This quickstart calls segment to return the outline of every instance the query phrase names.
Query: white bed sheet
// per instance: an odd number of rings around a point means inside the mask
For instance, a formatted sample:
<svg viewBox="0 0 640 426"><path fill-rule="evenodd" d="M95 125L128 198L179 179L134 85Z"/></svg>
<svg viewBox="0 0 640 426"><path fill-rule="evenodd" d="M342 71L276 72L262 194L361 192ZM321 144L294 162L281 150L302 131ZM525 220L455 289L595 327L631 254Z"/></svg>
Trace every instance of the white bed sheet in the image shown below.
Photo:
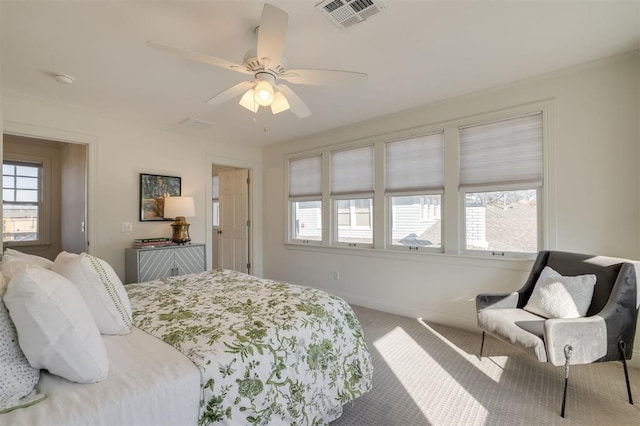
<svg viewBox="0 0 640 426"><path fill-rule="evenodd" d="M106 346L110 364L108 378L97 384L76 384L42 371L38 388L48 395L47 399L33 406L16 410L0 415L0 425L137 425L197 425L201 392L200 383L201 377L199 369L187 358L174 348L158 339L134 327L128 336L103 336Z"/></svg>

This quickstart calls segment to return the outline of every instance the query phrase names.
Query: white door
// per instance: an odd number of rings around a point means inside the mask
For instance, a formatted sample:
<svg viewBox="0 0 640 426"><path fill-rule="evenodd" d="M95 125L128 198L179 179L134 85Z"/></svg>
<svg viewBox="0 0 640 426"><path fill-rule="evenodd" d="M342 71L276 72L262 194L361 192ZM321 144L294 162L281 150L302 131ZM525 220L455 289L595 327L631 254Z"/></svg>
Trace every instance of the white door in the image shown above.
<svg viewBox="0 0 640 426"><path fill-rule="evenodd" d="M250 272L250 266L248 260L248 170L219 172L219 184L220 222L218 230L218 263L221 268L245 272Z"/></svg>

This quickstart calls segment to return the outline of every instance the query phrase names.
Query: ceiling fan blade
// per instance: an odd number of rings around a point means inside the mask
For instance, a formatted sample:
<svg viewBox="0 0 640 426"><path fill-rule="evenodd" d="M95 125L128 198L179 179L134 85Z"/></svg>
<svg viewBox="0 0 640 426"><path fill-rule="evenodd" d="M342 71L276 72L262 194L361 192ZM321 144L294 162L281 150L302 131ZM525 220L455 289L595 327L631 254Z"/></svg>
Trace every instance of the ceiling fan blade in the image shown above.
<svg viewBox="0 0 640 426"><path fill-rule="evenodd" d="M183 49L175 48L170 46L159 44L149 41L145 42L149 47L177 55L184 58L228 69L246 74L252 74L245 66L233 63L225 60L201 53Z"/></svg>
<svg viewBox="0 0 640 426"><path fill-rule="evenodd" d="M270 69L280 65L283 55L288 23L288 14L284 11L270 4L265 3L262 13L258 31L257 46L257 53L258 59L268 58L270 61Z"/></svg>
<svg viewBox="0 0 640 426"><path fill-rule="evenodd" d="M294 84L315 85L342 86L350 86L364 84L368 81L368 75L364 73L336 70L304 69L293 69L277 77Z"/></svg>
<svg viewBox="0 0 640 426"><path fill-rule="evenodd" d="M289 104L290 110L297 116L301 118L307 117L311 115L310 111L299 96L292 90L288 87L280 83L277 87L282 93L285 97Z"/></svg>
<svg viewBox="0 0 640 426"><path fill-rule="evenodd" d="M252 87L253 83L249 81L244 81L233 86L223 91L209 99L206 103L209 105L218 105L225 102L230 100L238 96Z"/></svg>

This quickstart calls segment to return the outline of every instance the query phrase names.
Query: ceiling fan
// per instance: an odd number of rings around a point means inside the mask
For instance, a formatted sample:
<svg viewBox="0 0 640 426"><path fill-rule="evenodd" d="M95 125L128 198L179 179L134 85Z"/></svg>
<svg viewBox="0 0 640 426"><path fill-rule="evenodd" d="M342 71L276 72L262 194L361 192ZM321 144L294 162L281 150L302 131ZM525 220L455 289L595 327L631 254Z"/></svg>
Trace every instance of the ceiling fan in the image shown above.
<svg viewBox="0 0 640 426"><path fill-rule="evenodd" d="M217 105L241 95L240 105L255 113L262 106L270 106L272 113L276 114L289 109L297 116L301 118L309 116L311 112L299 96L281 81L285 81L293 84L345 86L366 83L368 74L347 71L316 69L287 69L287 64L283 54L288 22L288 13L270 4L265 3L257 30L257 48L249 50L245 55L241 65L208 55L192 51L180 49L147 41L149 47L178 55L182 57L254 76L251 80L239 83L219 93L206 102L210 105Z"/></svg>

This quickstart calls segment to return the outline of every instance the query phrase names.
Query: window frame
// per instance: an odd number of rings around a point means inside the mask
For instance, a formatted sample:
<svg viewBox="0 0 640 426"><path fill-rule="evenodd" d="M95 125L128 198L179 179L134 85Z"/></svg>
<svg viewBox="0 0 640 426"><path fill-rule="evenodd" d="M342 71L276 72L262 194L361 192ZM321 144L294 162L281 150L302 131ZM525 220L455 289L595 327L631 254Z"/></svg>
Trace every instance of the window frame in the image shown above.
<svg viewBox="0 0 640 426"><path fill-rule="evenodd" d="M386 217L386 227L385 232L387 244L387 250L404 252L408 251L419 252L444 253L443 235L444 223L444 210L443 206L444 196L444 190L431 190L428 191L389 192L385 196L385 201L387 214ZM394 219L392 199L395 197L420 196L432 196L435 195L440 196L441 215L440 218L441 223L440 230L440 247L427 247L403 245L393 244L393 239ZM422 218L422 211L420 211L420 218L418 222L425 222Z"/></svg>
<svg viewBox="0 0 640 426"><path fill-rule="evenodd" d="M542 219L543 215L542 196L544 186L529 186L525 185L497 186L484 186L462 189L460 191L460 202L461 222L460 226L461 232L460 248L463 254L475 256L484 256L518 258L531 258L536 255L538 251L542 250L544 240ZM492 250L472 249L467 249L466 214L466 195L470 193L520 191L523 190L536 190L536 218L537 250L533 252L501 251Z"/></svg>
<svg viewBox="0 0 640 426"><path fill-rule="evenodd" d="M332 238L331 239L331 245L336 247L365 248L369 249L374 248L375 240L375 197L373 192L364 192L363 193L343 194L335 195L331 196L331 211L332 222L334 225L331 229ZM340 227L338 223L338 209L337 205L339 201L346 201L365 200L371 200L370 215L371 213L371 223L370 227L358 226ZM348 229L356 231L363 230L371 230L371 243L365 243L338 241L340 229L344 230ZM350 215L353 216L352 220L355 221L355 206L350 206Z"/></svg>
<svg viewBox="0 0 640 426"><path fill-rule="evenodd" d="M323 208L322 197L314 196L299 196L295 197L289 197L287 213L284 217L291 218L291 220L287 220L287 229L288 241L292 243L314 245L322 245L324 238ZM320 216L321 235L320 240L301 238L296 238L296 224L295 203L299 203L302 202L320 202L320 208L318 213Z"/></svg>
<svg viewBox="0 0 640 426"><path fill-rule="evenodd" d="M549 152L548 147L549 105L545 103L521 108L517 108L497 114L486 114L465 122L456 123L457 147L461 143L459 133L460 129L464 127L477 126L529 116L540 114L542 129L541 141L542 157L542 180L540 185L525 182L507 183L475 184L464 187L458 186L458 205L459 231L458 250L460 254L480 257L484 256L516 258L534 258L538 252L547 246L546 230L547 226L546 201L548 194L545 184L548 180L548 172ZM536 190L536 223L537 247L535 252L497 251L493 250L467 249L467 225L466 196L470 193L511 191L518 190ZM460 154L458 150L458 177L460 174Z"/></svg>
<svg viewBox="0 0 640 426"><path fill-rule="evenodd" d="M39 167L39 172L38 181L39 185L37 206L38 206L38 239L26 241L4 241L4 232L2 232L3 241L3 245L10 248L29 247L41 247L51 245L50 231L51 223L51 202L50 198L51 172L51 158L42 156L8 153L3 156L3 164L22 166ZM34 203L28 203L8 202L5 204L11 204L15 205L26 204L34 205ZM3 196L3 211L5 202ZM3 218L3 229L4 227L4 216Z"/></svg>
<svg viewBox="0 0 640 426"><path fill-rule="evenodd" d="M327 225L327 221L325 211L325 175L326 163L328 155L323 151L314 150L297 155L290 155L285 158L284 173L285 180L284 184L285 192L285 201L286 205L284 218L285 222L285 242L289 244L322 246L326 244L327 239L326 235ZM320 174L320 184L321 182L320 194L316 195L290 195L290 165L292 161L308 159L314 157L320 157L320 163L321 167ZM320 201L320 213L321 236L320 240L313 240L300 238L296 238L296 222L295 207L294 203L304 202L307 201Z"/></svg>

